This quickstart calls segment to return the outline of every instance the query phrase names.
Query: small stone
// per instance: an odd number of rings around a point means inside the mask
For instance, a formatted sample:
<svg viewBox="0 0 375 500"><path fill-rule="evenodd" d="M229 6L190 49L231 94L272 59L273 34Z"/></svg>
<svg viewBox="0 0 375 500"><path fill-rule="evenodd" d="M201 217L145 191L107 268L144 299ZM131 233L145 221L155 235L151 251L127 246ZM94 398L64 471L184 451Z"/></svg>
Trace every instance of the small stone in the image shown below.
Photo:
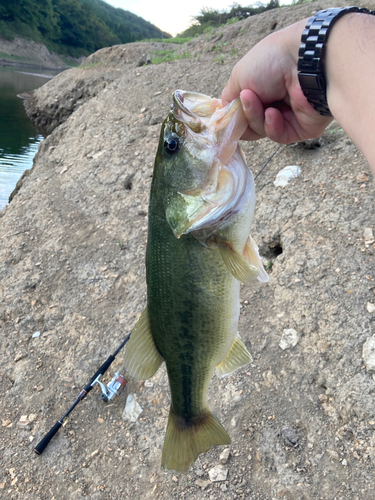
<svg viewBox="0 0 375 500"><path fill-rule="evenodd" d="M124 409L123 414L124 419L131 422L135 422L136 421L143 410L136 400L136 396L133 394L129 394L127 398L126 404Z"/></svg>
<svg viewBox="0 0 375 500"><path fill-rule="evenodd" d="M364 231L363 235L364 235L365 244L368 244L366 245L373 243L375 240L374 235L372 229L373 228L365 228Z"/></svg>
<svg viewBox="0 0 375 500"><path fill-rule="evenodd" d="M230 422L232 427L236 427L237 423L237 421L235 417L234 416L231 420L231 422Z"/></svg>
<svg viewBox="0 0 375 500"><path fill-rule="evenodd" d="M20 417L20 419L17 424L18 427L22 428L26 427L29 423L28 416L26 415L24 415Z"/></svg>
<svg viewBox="0 0 375 500"><path fill-rule="evenodd" d="M349 465L348 464L346 459L343 459L342 461L342 465L345 466Z"/></svg>
<svg viewBox="0 0 375 500"><path fill-rule="evenodd" d="M97 456L98 454L99 456L99 449L96 449L96 450L92 452L90 456L92 457L90 458L93 458Z"/></svg>
<svg viewBox="0 0 375 500"><path fill-rule="evenodd" d="M375 334L371 337L367 338L367 339L363 346L362 355L366 369L367 372L371 374L375 373Z"/></svg>
<svg viewBox="0 0 375 500"><path fill-rule="evenodd" d="M29 422L34 422L37 418L37 414L30 414L28 417Z"/></svg>
<svg viewBox="0 0 375 500"><path fill-rule="evenodd" d="M221 452L219 460L220 462L220 464L226 464L228 461L230 454L230 450L228 447Z"/></svg>
<svg viewBox="0 0 375 500"><path fill-rule="evenodd" d="M24 355L22 353L18 353L18 355L17 353L14 359L15 362L17 362L24 358Z"/></svg>
<svg viewBox="0 0 375 500"><path fill-rule="evenodd" d="M172 481L176 482L177 484L178 480L177 476L172 476Z"/></svg>
<svg viewBox="0 0 375 500"><path fill-rule="evenodd" d="M152 381L148 380L147 379L144 383L145 387L152 388L154 384Z"/></svg>
<svg viewBox="0 0 375 500"><path fill-rule="evenodd" d="M362 183L364 182L368 182L369 180L368 176L363 172L361 172L361 173L357 175L357 178L356 176L358 182Z"/></svg>
<svg viewBox="0 0 375 500"><path fill-rule="evenodd" d="M100 417L99 416L97 420L100 424L104 423L104 419Z"/></svg>
<svg viewBox="0 0 375 500"><path fill-rule="evenodd" d="M374 313L375 311L375 304L370 302L367 302L367 311L370 313Z"/></svg>
<svg viewBox="0 0 375 500"><path fill-rule="evenodd" d="M203 480L199 479L195 481L195 484L201 488L203 490L205 490L211 483L211 481L207 480Z"/></svg>
<svg viewBox="0 0 375 500"><path fill-rule="evenodd" d="M287 166L280 170L276 176L274 183L275 187L284 187L288 185L290 180L297 177L301 174L301 169L299 166L291 165L292 166Z"/></svg>
<svg viewBox="0 0 375 500"><path fill-rule="evenodd" d="M299 340L299 336L296 330L292 329L284 329L281 339L279 343L279 347L283 350L288 349L293 347L297 344Z"/></svg>
<svg viewBox="0 0 375 500"><path fill-rule="evenodd" d="M226 492L228 488L227 487L225 484L223 484L220 486L220 490L223 492Z"/></svg>
<svg viewBox="0 0 375 500"><path fill-rule="evenodd" d="M220 464L218 465L217 465L209 471L209 477L212 482L216 482L225 481L227 478L228 473L228 469L222 465Z"/></svg>
<svg viewBox="0 0 375 500"><path fill-rule="evenodd" d="M2 420L2 425L3 427L7 427L11 425L12 424L11 420L7 419L6 420Z"/></svg>
<svg viewBox="0 0 375 500"><path fill-rule="evenodd" d="M38 338L40 335L41 334L40 331L35 332L32 336L32 338Z"/></svg>
<svg viewBox="0 0 375 500"><path fill-rule="evenodd" d="M328 455L332 458L336 460L340 460L338 459L340 458L337 452L333 450L327 450Z"/></svg>
<svg viewBox="0 0 375 500"><path fill-rule="evenodd" d="M29 441L31 442L36 438L34 436L30 435L29 437Z"/></svg>

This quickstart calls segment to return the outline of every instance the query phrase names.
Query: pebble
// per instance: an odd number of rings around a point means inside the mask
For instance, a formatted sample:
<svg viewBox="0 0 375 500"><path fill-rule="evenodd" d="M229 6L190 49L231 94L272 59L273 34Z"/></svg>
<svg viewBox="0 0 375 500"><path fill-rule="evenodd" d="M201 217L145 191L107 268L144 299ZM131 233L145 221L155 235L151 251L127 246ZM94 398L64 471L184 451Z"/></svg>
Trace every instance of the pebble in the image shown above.
<svg viewBox="0 0 375 500"><path fill-rule="evenodd" d="M24 358L24 355L22 353L18 353L18 355L17 353L14 359L15 362L17 362Z"/></svg>
<svg viewBox="0 0 375 500"><path fill-rule="evenodd" d="M17 426L21 428L26 427L29 423L28 416L26 415L22 415L19 420L17 424Z"/></svg>
<svg viewBox="0 0 375 500"><path fill-rule="evenodd" d="M205 490L211 483L211 481L207 480L203 480L199 479L195 481L195 484L201 488L203 490Z"/></svg>
<svg viewBox="0 0 375 500"><path fill-rule="evenodd" d="M333 450L327 450L328 455L332 458L336 460L340 460L338 459L340 458L337 452Z"/></svg>
<svg viewBox="0 0 375 500"><path fill-rule="evenodd" d="M230 450L228 447L221 452L219 460L220 462L220 464L226 464L228 461L230 454Z"/></svg>
<svg viewBox="0 0 375 500"><path fill-rule="evenodd" d="M178 481L178 480L177 476L173 476L172 478L172 482L173 481L177 483Z"/></svg>
<svg viewBox="0 0 375 500"><path fill-rule="evenodd" d="M280 170L276 176L274 183L275 187L284 187L288 185L290 180L297 177L301 174L301 169L299 166L291 165L292 166L287 166Z"/></svg>
<svg viewBox="0 0 375 500"><path fill-rule="evenodd" d="M367 302L367 311L370 313L374 313L375 311L375 304L370 302Z"/></svg>
<svg viewBox="0 0 375 500"><path fill-rule="evenodd" d="M371 337L367 338L367 339L363 346L362 355L366 369L367 372L371 374L375 372L375 334Z"/></svg>
<svg viewBox="0 0 375 500"><path fill-rule="evenodd" d="M296 330L292 329L284 329L281 339L279 343L279 347L283 350L288 349L293 347L297 344L299 340L299 336Z"/></svg>
<svg viewBox="0 0 375 500"><path fill-rule="evenodd" d="M216 482L225 481L227 478L228 473L228 469L222 465L220 464L218 465L217 465L209 471L209 477L211 481L212 482Z"/></svg>
<svg viewBox="0 0 375 500"><path fill-rule="evenodd" d="M147 379L144 383L145 387L152 388L154 384L152 381L148 380Z"/></svg>
<svg viewBox="0 0 375 500"><path fill-rule="evenodd" d="M364 235L365 244L368 245L374 242L375 240L374 235L372 229L373 228L365 228L364 231L363 235Z"/></svg>
<svg viewBox="0 0 375 500"><path fill-rule="evenodd" d="M342 461L342 465L345 466L349 465L348 464L346 459L343 459Z"/></svg>
<svg viewBox="0 0 375 500"><path fill-rule="evenodd" d="M99 456L99 449L97 449L91 453L91 458L93 458L97 456L98 454Z"/></svg>
<svg viewBox="0 0 375 500"><path fill-rule="evenodd" d="M129 394L127 398L126 404L122 415L123 415L124 419L127 420L131 422L135 422L136 421L143 410L136 400L136 396L133 394Z"/></svg>
<svg viewBox="0 0 375 500"><path fill-rule="evenodd" d="M41 332L40 334L40 331L35 332L32 336L32 338L36 338L40 336Z"/></svg>

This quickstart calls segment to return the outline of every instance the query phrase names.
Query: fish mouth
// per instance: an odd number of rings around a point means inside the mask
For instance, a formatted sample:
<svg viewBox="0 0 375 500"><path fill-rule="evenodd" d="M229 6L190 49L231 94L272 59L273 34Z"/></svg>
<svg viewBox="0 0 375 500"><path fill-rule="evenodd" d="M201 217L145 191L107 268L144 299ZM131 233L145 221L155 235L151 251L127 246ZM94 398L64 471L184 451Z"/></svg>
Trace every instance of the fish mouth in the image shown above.
<svg viewBox="0 0 375 500"><path fill-rule="evenodd" d="M200 93L189 92L181 90L176 90L173 95L172 113L175 118L176 119L189 127L194 132L198 133L202 132L209 123L211 118L215 111L222 108L222 104L220 99L216 99Z"/></svg>

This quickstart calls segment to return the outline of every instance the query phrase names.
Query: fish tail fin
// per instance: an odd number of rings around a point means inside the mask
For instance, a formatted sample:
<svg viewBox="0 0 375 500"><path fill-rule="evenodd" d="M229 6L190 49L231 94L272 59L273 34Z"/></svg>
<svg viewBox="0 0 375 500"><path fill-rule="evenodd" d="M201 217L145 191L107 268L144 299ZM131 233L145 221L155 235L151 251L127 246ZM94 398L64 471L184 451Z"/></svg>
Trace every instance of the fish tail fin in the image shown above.
<svg viewBox="0 0 375 500"><path fill-rule="evenodd" d="M162 467L180 472L187 473L191 464L195 461L200 453L206 453L212 446L230 444L231 441L226 431L214 415L208 410L198 417L187 419L176 414L171 407L170 411L162 455Z"/></svg>

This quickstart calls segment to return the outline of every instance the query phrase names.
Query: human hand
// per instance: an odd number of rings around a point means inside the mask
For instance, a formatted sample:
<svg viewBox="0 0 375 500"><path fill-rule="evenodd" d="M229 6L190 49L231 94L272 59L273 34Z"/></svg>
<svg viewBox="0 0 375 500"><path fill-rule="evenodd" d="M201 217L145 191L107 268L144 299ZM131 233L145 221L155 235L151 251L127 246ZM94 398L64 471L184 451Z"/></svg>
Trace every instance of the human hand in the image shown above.
<svg viewBox="0 0 375 500"><path fill-rule="evenodd" d="M308 102L303 93L299 84L297 67L298 59L298 51L303 30L307 20L303 20L268 36L252 48L236 65L227 84L222 93L222 100L224 105L240 96L249 125L241 139L248 140L256 140L263 137L268 137L277 142L284 144L301 141L310 138L319 137L333 118L320 115Z"/></svg>

